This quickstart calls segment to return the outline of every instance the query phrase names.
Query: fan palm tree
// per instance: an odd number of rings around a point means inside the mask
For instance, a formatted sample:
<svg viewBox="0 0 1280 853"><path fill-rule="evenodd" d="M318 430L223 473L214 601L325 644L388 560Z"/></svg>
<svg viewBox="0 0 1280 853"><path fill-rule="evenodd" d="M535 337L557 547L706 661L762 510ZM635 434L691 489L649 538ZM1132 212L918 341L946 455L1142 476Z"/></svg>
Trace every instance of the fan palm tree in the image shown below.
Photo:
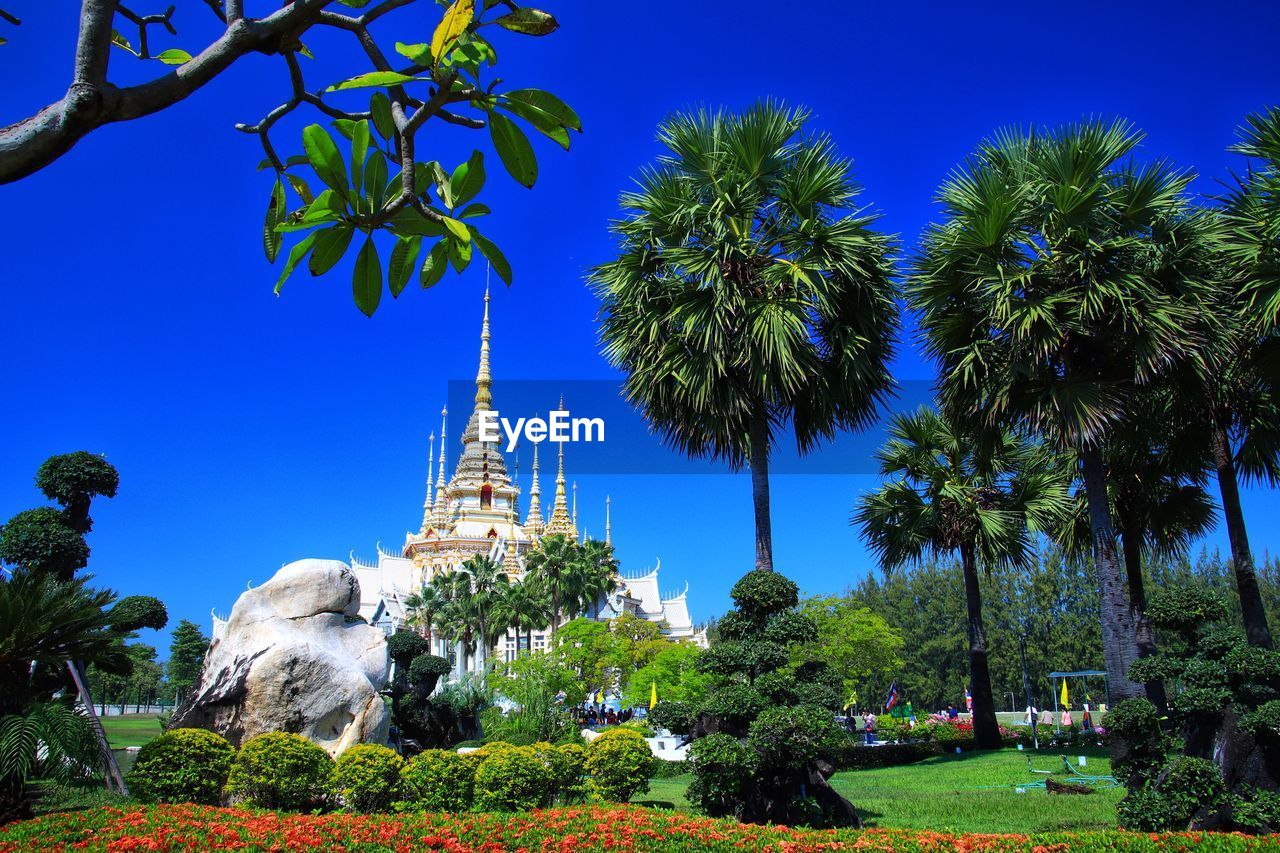
<svg viewBox="0 0 1280 853"><path fill-rule="evenodd" d="M1032 446L1011 433L986 427L965 428L925 407L913 413L896 415L889 426L887 443L876 452L882 476L891 478L878 490L861 498L853 518L886 570L930 555L959 554L965 583L974 732L979 749L1002 746L992 693L978 569L980 563L988 569L997 564L1025 566L1034 558L1032 535L1058 528L1069 510L1069 479L1041 446Z"/></svg>
<svg viewBox="0 0 1280 853"><path fill-rule="evenodd" d="M590 277L601 302L601 335L607 357L626 374L624 392L669 443L688 455L724 460L735 469L748 465L752 481L757 569L773 570L768 474L770 453L778 434L791 427L801 453L840 430L868 426L894 385L888 368L898 321L892 239L872 229L877 216L855 208L859 189L852 179L850 161L841 157L828 136L804 133L808 112L767 101L736 115L722 111L675 114L659 125L658 138L668 151L638 177L639 188L620 197L625 217L612 227L621 244L618 258L594 269Z"/></svg>
<svg viewBox="0 0 1280 853"><path fill-rule="evenodd" d="M408 627L415 628L420 628L424 636L431 639L433 624L437 616L446 603L439 590L430 584L423 584L419 590L406 597L404 601L405 615L405 622Z"/></svg>
<svg viewBox="0 0 1280 853"><path fill-rule="evenodd" d="M1089 510L1093 557L1099 580L1103 647L1113 700L1141 695L1143 688L1125 675L1138 654L1133 613L1119 561L1104 460L1109 433L1133 392L1167 374L1179 360L1207 363L1209 304L1214 288L1211 271L1218 231L1216 217L1192 209L1185 193L1192 176L1163 164L1137 165L1129 159L1141 138L1125 121L1080 123L1048 133L1002 132L986 143L939 190L946 217L927 231L907 288L910 303L920 311L928 350L942 365L940 401L950 411L1032 431L1077 456Z"/></svg>
<svg viewBox="0 0 1280 853"><path fill-rule="evenodd" d="M545 591L551 602L551 647L555 648L558 629L565 611L566 605L573 604L577 591L574 582L574 567L579 559L577 543L561 534L542 537L537 546L526 554L526 570Z"/></svg>
<svg viewBox="0 0 1280 853"><path fill-rule="evenodd" d="M550 620L551 607L549 598L534 578L527 575L520 580L510 583L502 592L497 601L494 612L495 623L503 626L504 633L507 628L515 632L517 653L522 630L527 631L527 648L532 651L532 632L546 627Z"/></svg>
<svg viewBox="0 0 1280 853"><path fill-rule="evenodd" d="M576 584L579 603L579 612L585 613L588 607L592 607L593 617L598 617L601 601L618 588L617 573L619 565L611 545L599 540L586 539L580 547L580 555L576 567Z"/></svg>

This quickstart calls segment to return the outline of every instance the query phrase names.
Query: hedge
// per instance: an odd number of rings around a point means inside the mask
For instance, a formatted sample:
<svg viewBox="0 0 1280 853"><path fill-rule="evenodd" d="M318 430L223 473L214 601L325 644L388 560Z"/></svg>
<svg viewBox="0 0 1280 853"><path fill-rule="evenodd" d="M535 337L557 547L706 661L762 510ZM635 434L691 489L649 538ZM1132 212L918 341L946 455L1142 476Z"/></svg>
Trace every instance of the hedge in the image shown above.
<svg viewBox="0 0 1280 853"><path fill-rule="evenodd" d="M960 850L1023 853L1069 851L1073 853L1184 853L1243 853L1276 849L1274 840L1241 835L1197 833L1148 834L1113 831L1019 835L963 835L930 831L894 830L798 830L775 826L743 825L734 822L635 807L579 807L550 809L515 815L432 814L388 816L290 814L186 805L155 805L59 813L0 828L0 853L67 847L95 851L253 849L394 851L406 848L463 851L507 849L595 851L641 849L658 853L785 850L795 853L824 850L873 850L918 853Z"/></svg>

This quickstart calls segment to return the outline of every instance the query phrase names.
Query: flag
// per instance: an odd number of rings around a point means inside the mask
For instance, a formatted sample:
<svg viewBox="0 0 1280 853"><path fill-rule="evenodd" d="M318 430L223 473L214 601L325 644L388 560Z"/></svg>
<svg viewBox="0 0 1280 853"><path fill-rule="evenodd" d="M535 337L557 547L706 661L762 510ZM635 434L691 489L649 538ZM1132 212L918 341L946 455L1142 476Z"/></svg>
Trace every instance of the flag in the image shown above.
<svg viewBox="0 0 1280 853"><path fill-rule="evenodd" d="M658 696L656 686L656 680L651 683L651 692L649 704L649 709L652 710L658 701Z"/></svg>
<svg viewBox="0 0 1280 853"><path fill-rule="evenodd" d="M965 700L966 708L969 713L972 713L973 709L973 700L968 686L966 684L965 691Z"/></svg>
<svg viewBox="0 0 1280 853"><path fill-rule="evenodd" d="M885 706L886 711L891 710L899 702L899 695L895 679L891 684Z"/></svg>
<svg viewBox="0 0 1280 853"><path fill-rule="evenodd" d="M1064 677L1062 684L1060 696L1060 705L1064 708L1069 708L1070 703L1067 683L1067 679Z"/></svg>

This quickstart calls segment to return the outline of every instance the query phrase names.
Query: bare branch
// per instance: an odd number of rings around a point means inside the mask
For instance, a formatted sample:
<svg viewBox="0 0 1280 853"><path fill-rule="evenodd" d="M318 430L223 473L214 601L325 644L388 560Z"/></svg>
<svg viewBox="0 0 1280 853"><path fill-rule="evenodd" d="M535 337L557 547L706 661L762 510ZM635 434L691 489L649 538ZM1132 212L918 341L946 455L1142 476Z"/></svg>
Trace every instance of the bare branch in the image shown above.
<svg viewBox="0 0 1280 853"><path fill-rule="evenodd" d="M15 26L21 26L21 20L3 9L0 9L0 18Z"/></svg>
<svg viewBox="0 0 1280 853"><path fill-rule="evenodd" d="M474 129L483 129L486 125L485 121L469 117L460 116L443 109L439 109L436 114L439 118L448 123Z"/></svg>
<svg viewBox="0 0 1280 853"><path fill-rule="evenodd" d="M138 15L122 4L117 4L117 10L119 14L137 26L139 31L139 59L150 59L148 32L148 27L159 24L164 26L171 35L177 35L177 31L170 20L175 11L175 7L171 4L164 14Z"/></svg>

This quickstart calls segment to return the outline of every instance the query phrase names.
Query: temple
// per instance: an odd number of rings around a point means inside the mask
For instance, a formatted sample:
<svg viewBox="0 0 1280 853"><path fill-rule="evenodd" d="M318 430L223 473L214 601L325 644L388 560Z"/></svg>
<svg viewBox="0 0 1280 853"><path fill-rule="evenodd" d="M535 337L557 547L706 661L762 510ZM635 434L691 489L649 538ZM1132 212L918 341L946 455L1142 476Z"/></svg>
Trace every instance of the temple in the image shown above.
<svg viewBox="0 0 1280 853"><path fill-rule="evenodd" d="M448 480L447 409L442 412L439 460L435 459L434 435L430 437L427 484L421 524L416 532L407 532L402 550L397 555L378 546L376 560L364 561L351 554L351 563L361 584L361 617L389 633L406 624L406 600L438 574L453 572L472 556L483 554L500 564L511 581L524 576L526 556L547 536L559 534L578 541L584 539L577 526L576 485L572 508L566 483L564 442L558 445L553 499L548 516L544 520L541 499L539 446L534 444L528 509L522 519L519 500L522 491L498 444L479 440L479 413L493 408L490 344L489 294L486 289L473 410L461 437L461 453ZM687 588L677 594L662 595L658 583L658 566L648 571L618 575L616 590L588 611L593 618L608 620L627 612L661 625L665 636L706 645L705 632L695 630L687 605ZM493 651L507 661L531 643L534 650L546 648L549 630L520 635L510 630ZM455 670L483 671L485 664L483 649L464 663L444 639L433 635L434 653L455 659ZM605 542L612 544L611 498L606 497Z"/></svg>

